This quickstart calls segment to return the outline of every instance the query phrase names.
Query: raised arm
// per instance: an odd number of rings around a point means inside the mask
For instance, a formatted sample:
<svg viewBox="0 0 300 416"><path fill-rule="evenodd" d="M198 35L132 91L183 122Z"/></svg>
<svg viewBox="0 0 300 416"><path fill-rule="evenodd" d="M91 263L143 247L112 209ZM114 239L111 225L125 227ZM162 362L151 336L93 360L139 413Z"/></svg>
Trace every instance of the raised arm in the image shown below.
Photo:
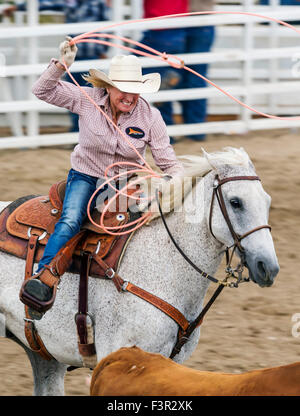
<svg viewBox="0 0 300 416"><path fill-rule="evenodd" d="M82 110L82 104L83 94L77 86L69 82L59 80L66 70L62 62L65 62L69 68L75 60L77 49L76 45L70 46L69 41L70 43L71 38L67 36L67 40L60 44L60 60L52 59L48 67L41 76L34 84L32 88L32 93L42 100L50 104L65 108L74 113L80 114Z"/></svg>

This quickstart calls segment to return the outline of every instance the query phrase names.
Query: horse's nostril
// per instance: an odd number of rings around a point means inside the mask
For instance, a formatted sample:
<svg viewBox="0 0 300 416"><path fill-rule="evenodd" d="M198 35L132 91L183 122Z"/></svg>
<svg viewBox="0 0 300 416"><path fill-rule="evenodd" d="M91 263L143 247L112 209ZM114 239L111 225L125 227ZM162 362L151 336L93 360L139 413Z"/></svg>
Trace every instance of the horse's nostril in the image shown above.
<svg viewBox="0 0 300 416"><path fill-rule="evenodd" d="M264 280L268 280L270 277L270 271L269 273L268 269L263 261L258 261L257 264L258 271L261 276Z"/></svg>
<svg viewBox="0 0 300 416"><path fill-rule="evenodd" d="M258 269L261 274L266 274L265 266L263 262L261 261L260 260L257 264Z"/></svg>

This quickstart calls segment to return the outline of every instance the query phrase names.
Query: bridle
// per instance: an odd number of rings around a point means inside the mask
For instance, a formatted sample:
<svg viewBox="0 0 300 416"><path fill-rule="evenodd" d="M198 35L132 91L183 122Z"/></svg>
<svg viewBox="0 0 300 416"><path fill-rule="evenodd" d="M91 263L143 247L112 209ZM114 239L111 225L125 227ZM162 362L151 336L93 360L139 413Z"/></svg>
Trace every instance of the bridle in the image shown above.
<svg viewBox="0 0 300 416"><path fill-rule="evenodd" d="M235 286L242 281L248 281L248 278L241 279L241 271L244 267L245 263L245 259L244 257L245 251L241 243L243 239L255 232L265 228L269 229L271 232L271 226L267 224L256 227L247 232L242 235L236 233L232 224L227 210L222 191L222 185L229 182L236 181L260 181L260 178L257 176L236 176L220 179L218 175L216 175L213 184L213 189L211 202L210 206L209 223L209 227L211 235L218 241L212 229L212 221L213 213L214 201L217 200L221 212L231 234L234 242L232 246L226 247L225 251L226 255L226 272L233 272L231 265L232 259L236 249L238 249L240 253L241 261L238 267L238 270L240 274ZM231 256L229 252L232 247Z"/></svg>
<svg viewBox="0 0 300 416"><path fill-rule="evenodd" d="M244 255L245 251L241 243L243 239L255 232L265 228L271 231L271 227L267 224L256 227L247 232L242 235L236 233L229 217L222 191L222 185L232 181L242 181L246 180L255 181L260 181L259 176L234 176L221 179L216 175L214 179L212 197L210 206L209 223L209 228L213 237L218 241L212 230L212 222L214 201L217 200L222 214L233 238L234 243L231 247L226 247L225 251L226 255L226 276L224 280L220 280L210 275L202 270L196 265L192 261L183 251L178 245L168 227L160 205L158 189L156 192L156 199L162 220L171 240L179 252L192 267L202 276L219 285L210 299L195 320L189 323L188 327L184 330L179 328L177 340L170 356L172 358L179 353L182 347L188 340L193 331L202 323L204 316L225 286L230 287L237 287L240 283L250 281L249 277L243 277L242 274L244 270L245 262ZM236 249L240 251L240 262L236 268L232 269L231 263ZM232 247L231 254L229 253Z"/></svg>
<svg viewBox="0 0 300 416"><path fill-rule="evenodd" d="M209 222L209 228L211 233L213 237L217 240L212 230L212 216L213 210L214 200L217 199L220 209L224 218L233 238L234 242L233 246L239 249L242 254L245 251L241 244L241 240L253 233L261 229L266 228L271 229L270 225L264 225L256 227L242 235L237 234L234 229L230 220L227 210L222 191L222 185L229 182L236 181L250 180L251 181L260 181L260 178L257 176L240 176L228 177L221 180L217 174L214 181L212 197L210 209Z"/></svg>

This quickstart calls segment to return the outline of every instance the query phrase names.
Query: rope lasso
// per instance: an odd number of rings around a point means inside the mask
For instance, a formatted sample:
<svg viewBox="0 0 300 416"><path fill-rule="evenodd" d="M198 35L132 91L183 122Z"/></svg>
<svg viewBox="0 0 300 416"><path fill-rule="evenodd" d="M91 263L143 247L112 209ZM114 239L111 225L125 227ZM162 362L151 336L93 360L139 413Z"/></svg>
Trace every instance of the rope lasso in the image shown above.
<svg viewBox="0 0 300 416"><path fill-rule="evenodd" d="M216 11L205 11L201 12L195 12L175 14L143 19L130 20L103 26L95 30L80 35L73 38L69 45L91 42L118 48L163 62L167 62L171 66L177 69L183 69L188 71L201 78L240 105L255 113L267 118L283 120L300 120L300 117L282 117L269 114L260 111L244 103L202 75L185 65L184 61L180 58L174 55L161 52L141 43L128 38L107 33L96 33L102 30L111 29L120 26L148 21L199 15L218 14L244 15L257 17L278 23L300 34L300 30L290 24L278 19L250 12ZM106 227L104 224L104 215L108 211L110 206L120 194L136 200L141 198L126 194L126 190L140 181L140 178L126 185L120 191L110 183L116 179L120 179L124 175L128 176L126 171L108 178L109 170L121 165L131 166L137 168L129 170L132 173L144 173L148 174L142 179L147 179L155 177L158 178L162 176L153 170L125 135L119 128L76 81L70 72L64 60L63 64L69 76L87 98L104 116L114 127L127 143L134 151L143 163L144 167L136 163L122 162L118 162L111 164L106 168L104 176L106 180L93 194L88 203L87 212L89 219L95 226L105 230L108 234L115 235L123 235L131 232L139 228L146 223L151 215L151 213L147 213L143 215L138 219L129 223L115 227ZM91 216L90 211L91 204L97 193L106 185L110 186L116 193L108 202L101 213L100 224L95 223ZM95 37L100 38L113 39L117 39L143 49L148 52L122 45L105 40L95 39ZM119 232L112 232L112 230L119 230L130 226L130 230ZM146 197L147 200L155 199ZM134 228L131 227L136 224Z"/></svg>

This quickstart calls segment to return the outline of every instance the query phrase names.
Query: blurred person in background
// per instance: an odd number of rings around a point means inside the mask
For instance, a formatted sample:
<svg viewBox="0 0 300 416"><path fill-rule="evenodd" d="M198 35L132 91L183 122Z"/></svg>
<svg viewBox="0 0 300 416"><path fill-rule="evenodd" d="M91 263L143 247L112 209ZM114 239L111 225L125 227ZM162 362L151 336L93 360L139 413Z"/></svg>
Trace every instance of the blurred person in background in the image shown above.
<svg viewBox="0 0 300 416"><path fill-rule="evenodd" d="M166 29L155 29L144 32L141 42L161 52L177 55L184 53L209 52L213 43L215 31L213 26L202 26L187 28L182 27ZM214 4L214 0L144 0L144 18L151 18L165 15L176 14L199 11L209 11L213 9ZM201 88L206 86L206 82L187 71L176 69L170 66L157 68L154 69L161 74L162 82L162 89L189 88ZM206 121L207 104L206 99L193 100L181 101L183 122L187 124L192 123L200 123ZM164 120L167 125L173 125L174 123L172 102L163 102L155 104L160 111ZM208 67L207 63L206 64L192 65L191 68L206 77ZM200 141L205 140L205 135L201 134L195 134L186 137L196 141ZM171 144L176 141L171 137Z"/></svg>
<svg viewBox="0 0 300 416"><path fill-rule="evenodd" d="M279 3L279 4L284 6L285 5L300 5L300 0L280 0ZM258 4L263 5L271 5L270 0L259 0Z"/></svg>
<svg viewBox="0 0 300 416"><path fill-rule="evenodd" d="M140 42L161 52L165 52L168 54L180 54L185 52L185 28L158 29L148 30L143 33L142 41ZM188 0L175 0L171 1L167 0L143 0L144 13L143 18L150 18L157 17L165 15L184 13L188 13ZM181 77L180 71L175 69L170 66L158 67L152 69L161 74L161 90L178 88ZM155 103L155 105L160 111L166 125L174 125L172 102L162 102L160 103ZM145 68L145 73L150 72L150 69ZM175 142L172 136L170 139L171 143Z"/></svg>
<svg viewBox="0 0 300 416"><path fill-rule="evenodd" d="M50 11L63 12L65 17L65 23L78 23L98 21L104 21L109 19L110 6L111 0L67 0L63 1L59 0L39 0L39 11ZM77 60L85 60L104 59L106 58L107 46L89 42L77 44L78 50L76 57ZM3 14L9 17L16 11L26 11L27 6L25 2L20 4L16 4L3 10ZM71 120L71 125L70 132L78 132L78 115L70 112ZM86 85L86 81L82 78L83 72L72 72L72 75L79 85ZM69 82L73 82L67 73L65 79ZM77 35L69 35L73 37Z"/></svg>

